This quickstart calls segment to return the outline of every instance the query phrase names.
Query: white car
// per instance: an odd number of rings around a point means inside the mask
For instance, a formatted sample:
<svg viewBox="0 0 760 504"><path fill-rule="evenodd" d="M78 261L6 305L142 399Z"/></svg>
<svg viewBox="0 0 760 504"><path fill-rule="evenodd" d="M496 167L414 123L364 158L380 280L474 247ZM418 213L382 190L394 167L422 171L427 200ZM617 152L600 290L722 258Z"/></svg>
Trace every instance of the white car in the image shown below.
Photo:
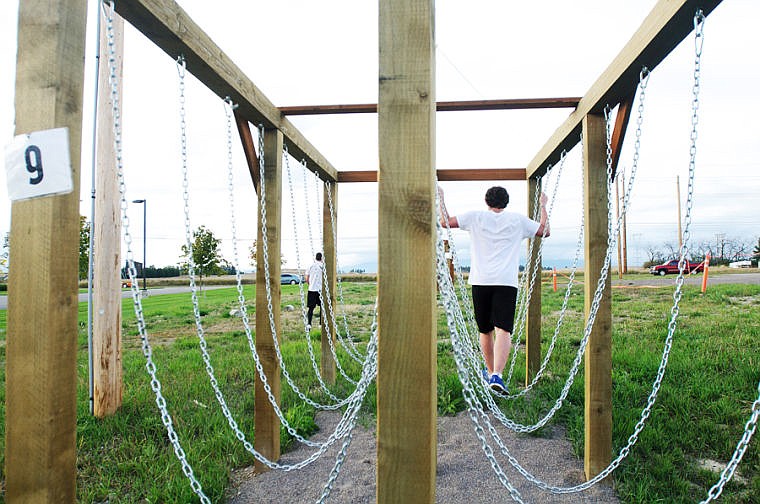
<svg viewBox="0 0 760 504"><path fill-rule="evenodd" d="M729 267L732 268L750 268L751 266L751 261L749 260L740 260L742 261L737 261L729 263Z"/></svg>

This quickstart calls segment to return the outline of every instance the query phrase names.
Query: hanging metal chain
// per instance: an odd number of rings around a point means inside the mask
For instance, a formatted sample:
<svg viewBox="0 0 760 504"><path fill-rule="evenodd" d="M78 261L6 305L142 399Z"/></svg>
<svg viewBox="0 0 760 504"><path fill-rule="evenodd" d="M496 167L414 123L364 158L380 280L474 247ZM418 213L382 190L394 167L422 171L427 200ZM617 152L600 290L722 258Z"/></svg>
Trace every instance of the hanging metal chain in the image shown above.
<svg viewBox="0 0 760 504"><path fill-rule="evenodd" d="M361 354L354 344L353 339L350 333L347 319L345 309L341 309L341 313L346 336L342 337L336 325L335 332L338 336L346 349L347 353L356 359L360 358ZM333 201L329 183L327 183L328 190L326 191L330 215L331 228L334 241L334 250L337 250L337 232L336 219ZM338 297L338 302L340 307L345 307L345 303L343 295L341 276L340 274L336 274ZM338 264L338 257L336 256L335 260L336 270L340 271ZM305 165L305 160L301 163Z"/></svg>
<svg viewBox="0 0 760 504"><path fill-rule="evenodd" d="M156 397L156 403L160 411L161 419L183 472L188 479L193 491L203 504L211 502L203 491L202 486L196 478L182 447L178 436L173 426L173 421L168 409L166 401L161 391L161 384L156 374L157 370L152 358L152 350L148 337L142 304L142 297L136 279L137 275L131 247L132 241L127 213L126 185L124 176L120 113L118 86L118 79L116 71L115 42L113 22L114 2L109 2L110 10L107 10L107 34L109 54L109 80L111 88L111 97L113 118L114 142L116 158L118 182L121 203L122 221L127 249L128 272L132 285L132 295L143 355L146 359L146 369L150 377L150 385ZM181 56L178 65L181 83L184 76L184 60ZM182 83L180 89L180 104L184 108L184 88ZM183 142L183 163L185 158Z"/></svg>
<svg viewBox="0 0 760 504"><path fill-rule="evenodd" d="M707 499L701 501L700 504L705 504L717 499L721 494L724 486L732 477L735 471L742 459L755 431L760 415L760 380L757 387L758 393L758 397L752 404L750 417L746 423L744 432L738 443L731 459L721 473L719 481L709 490Z"/></svg>

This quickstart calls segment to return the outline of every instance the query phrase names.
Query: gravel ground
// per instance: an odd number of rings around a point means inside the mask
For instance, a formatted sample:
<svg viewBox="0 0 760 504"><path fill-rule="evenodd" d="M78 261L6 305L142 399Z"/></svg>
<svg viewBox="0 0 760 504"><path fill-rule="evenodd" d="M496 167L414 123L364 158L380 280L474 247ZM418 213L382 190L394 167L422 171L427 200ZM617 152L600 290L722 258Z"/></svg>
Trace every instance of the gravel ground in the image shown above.
<svg viewBox="0 0 760 504"><path fill-rule="evenodd" d="M502 486L484 454L466 411L454 417L438 417L438 447L436 503L489 503L512 502L509 492ZM338 446L304 469L290 472L270 471L255 476L252 467L233 472L228 504L269 503L313 503L319 499L335 461ZM505 428L497 429L514 457L539 479L556 486L572 486L583 482L583 461L573 454L570 442L566 440L563 429L554 426L549 438L537 438L515 434ZM375 503L376 442L373 430L357 425L346 459L327 502L332 503ZM584 492L565 495L555 495L538 489L515 471L502 456L497 456L511 484L518 489L524 502L553 503L618 503L618 499L610 485L599 484ZM312 439L322 439L332 431L339 418L337 413L319 413L316 419L321 431ZM312 453L311 449L298 447L282 456L282 463L295 463Z"/></svg>

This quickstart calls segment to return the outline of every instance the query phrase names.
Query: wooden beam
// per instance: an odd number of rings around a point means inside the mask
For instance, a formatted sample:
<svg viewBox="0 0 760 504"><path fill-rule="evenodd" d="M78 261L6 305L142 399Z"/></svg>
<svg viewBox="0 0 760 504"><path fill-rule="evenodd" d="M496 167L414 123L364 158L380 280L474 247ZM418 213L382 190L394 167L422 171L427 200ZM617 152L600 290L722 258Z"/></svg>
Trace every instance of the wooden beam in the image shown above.
<svg viewBox="0 0 760 504"><path fill-rule="evenodd" d="M279 281L281 269L281 211L283 134L275 129L267 129L264 134L265 166L265 177L264 182L268 259L268 267L270 278L271 305L273 308L274 328L277 334L281 334L281 319L280 314L281 286ZM259 220L257 245L256 292L256 350L261 360L262 367L272 392L279 405L281 392L280 368L274 345L274 337L270 324L264 263L265 259L263 247L264 241L261 214L259 210ZM255 380L254 423L255 449L271 460L278 460L280 456L280 422L265 392L261 378L257 375ZM257 460L254 464L256 473L269 470L267 466Z"/></svg>
<svg viewBox="0 0 760 504"><path fill-rule="evenodd" d="M322 303L321 312L322 319L321 340L321 367L322 375L326 383L334 385L336 378L336 365L331 348L336 348L336 335L334 329L338 327L336 318L337 302L336 294L337 284L337 253L335 245L337 228L333 226L333 214L330 209L330 201L327 195L332 199L334 216L337 220L337 183L324 184L322 234L324 238L323 245L323 259L326 272L327 281L323 288L321 296Z"/></svg>
<svg viewBox="0 0 760 504"><path fill-rule="evenodd" d="M484 169L445 169L436 171L438 180L441 181L466 181L489 180L514 180L525 181L525 169L506 169L486 168ZM373 170L358 170L356 171L342 171L338 172L338 182L377 182L377 171Z"/></svg>
<svg viewBox="0 0 760 504"><path fill-rule="evenodd" d="M542 268L539 263L537 271L536 282L527 303L525 352L526 356L526 368L525 385L529 385L540 368L541 360L541 287L541 276ZM538 200L534 197L542 192L542 185L540 180L532 178L528 180L528 216L533 218L537 209L535 204ZM532 252L527 261L527 266L523 273L531 276L535 262L542 262L539 254L542 238L537 237L531 249L529 241L527 249Z"/></svg>
<svg viewBox="0 0 760 504"><path fill-rule="evenodd" d="M578 103L577 107L549 139L529 164L527 168L527 177L545 174L548 167L557 163L563 150L569 151L578 143L583 119L590 113L600 113L606 105L614 106L635 92L641 70L645 65L651 72L693 29L693 18L697 9L701 9L706 17L722 0L660 0L655 6L631 39Z"/></svg>
<svg viewBox="0 0 760 504"><path fill-rule="evenodd" d="M78 329L78 273L80 156L87 5L85 0L50 0L45 2L21 0L19 4L15 99L15 133L19 135L55 128L68 127L70 161L74 190L69 194L38 197L11 202L10 255L11 261L9 274L6 355L6 397L5 498L7 502L52 503L76 503L76 412Z"/></svg>
<svg viewBox="0 0 760 504"><path fill-rule="evenodd" d="M635 93L623 99L621 102L620 102L611 138L611 146L612 152L611 156L612 168L612 179L616 177L618 163L620 157L625 136L631 113L633 101L635 97Z"/></svg>
<svg viewBox="0 0 760 504"><path fill-rule="evenodd" d="M611 281L608 274L585 353L585 435L584 462L586 478L590 479L600 473L611 461L612 442L611 363ZM587 321L607 251L608 227L608 200L606 166L606 133L604 116L590 114L583 120L584 156L584 219L585 223L584 246L584 280L585 312Z"/></svg>
<svg viewBox="0 0 760 504"><path fill-rule="evenodd" d="M467 101L453 101L437 102L436 111L462 111L495 110L547 109L552 108L575 108L580 100L579 96L570 98L544 98L522 99L502 99ZM283 115L309 115L377 113L377 104L343 104L341 105L322 105L290 106L278 107Z"/></svg>
<svg viewBox="0 0 760 504"><path fill-rule="evenodd" d="M381 0L379 7L379 100L378 113L379 147L378 192L379 199L378 324L379 337L377 391L377 502L381 504L410 503L422 504L435 502L436 450L436 356L435 179L435 124L434 17L433 0Z"/></svg>
<svg viewBox="0 0 760 504"><path fill-rule="evenodd" d="M258 193L260 182L260 170L259 159L255 149L255 145L248 121L235 110L234 115L241 142L247 162L250 174L256 193Z"/></svg>
<svg viewBox="0 0 760 504"><path fill-rule="evenodd" d="M298 159L304 159L318 170L323 179L334 181L337 177L337 170L306 139L213 41L187 14L174 0L120 0L114 3L119 14L174 59L181 55L185 58L187 69L200 81L221 98L229 97L238 107L238 115L255 124L263 124L265 128L276 128L282 132L291 155Z"/></svg>
<svg viewBox="0 0 760 504"><path fill-rule="evenodd" d="M122 312L121 281L121 205L114 139L113 101L111 95L108 36L105 18L100 17L101 28L99 81L97 135L97 165L93 243L94 254L92 328L93 415L100 418L114 414L122 406L122 361L121 316ZM113 15L114 52L118 91L118 96L122 96L122 76L124 40L124 20L117 15Z"/></svg>

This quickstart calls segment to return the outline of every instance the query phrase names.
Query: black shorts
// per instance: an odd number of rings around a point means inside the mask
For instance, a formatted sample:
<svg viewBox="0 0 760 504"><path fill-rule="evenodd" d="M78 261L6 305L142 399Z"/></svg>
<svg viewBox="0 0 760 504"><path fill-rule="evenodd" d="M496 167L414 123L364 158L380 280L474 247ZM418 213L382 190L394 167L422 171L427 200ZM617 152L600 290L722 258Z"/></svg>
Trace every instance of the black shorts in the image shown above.
<svg viewBox="0 0 760 504"><path fill-rule="evenodd" d="M307 298L307 308L313 308L321 304L320 293L316 291L308 291Z"/></svg>
<svg viewBox="0 0 760 504"><path fill-rule="evenodd" d="M496 326L512 334L514 327L514 321L517 293L517 288L512 286L494 285L472 285L472 292L475 320L481 333L490 333Z"/></svg>

